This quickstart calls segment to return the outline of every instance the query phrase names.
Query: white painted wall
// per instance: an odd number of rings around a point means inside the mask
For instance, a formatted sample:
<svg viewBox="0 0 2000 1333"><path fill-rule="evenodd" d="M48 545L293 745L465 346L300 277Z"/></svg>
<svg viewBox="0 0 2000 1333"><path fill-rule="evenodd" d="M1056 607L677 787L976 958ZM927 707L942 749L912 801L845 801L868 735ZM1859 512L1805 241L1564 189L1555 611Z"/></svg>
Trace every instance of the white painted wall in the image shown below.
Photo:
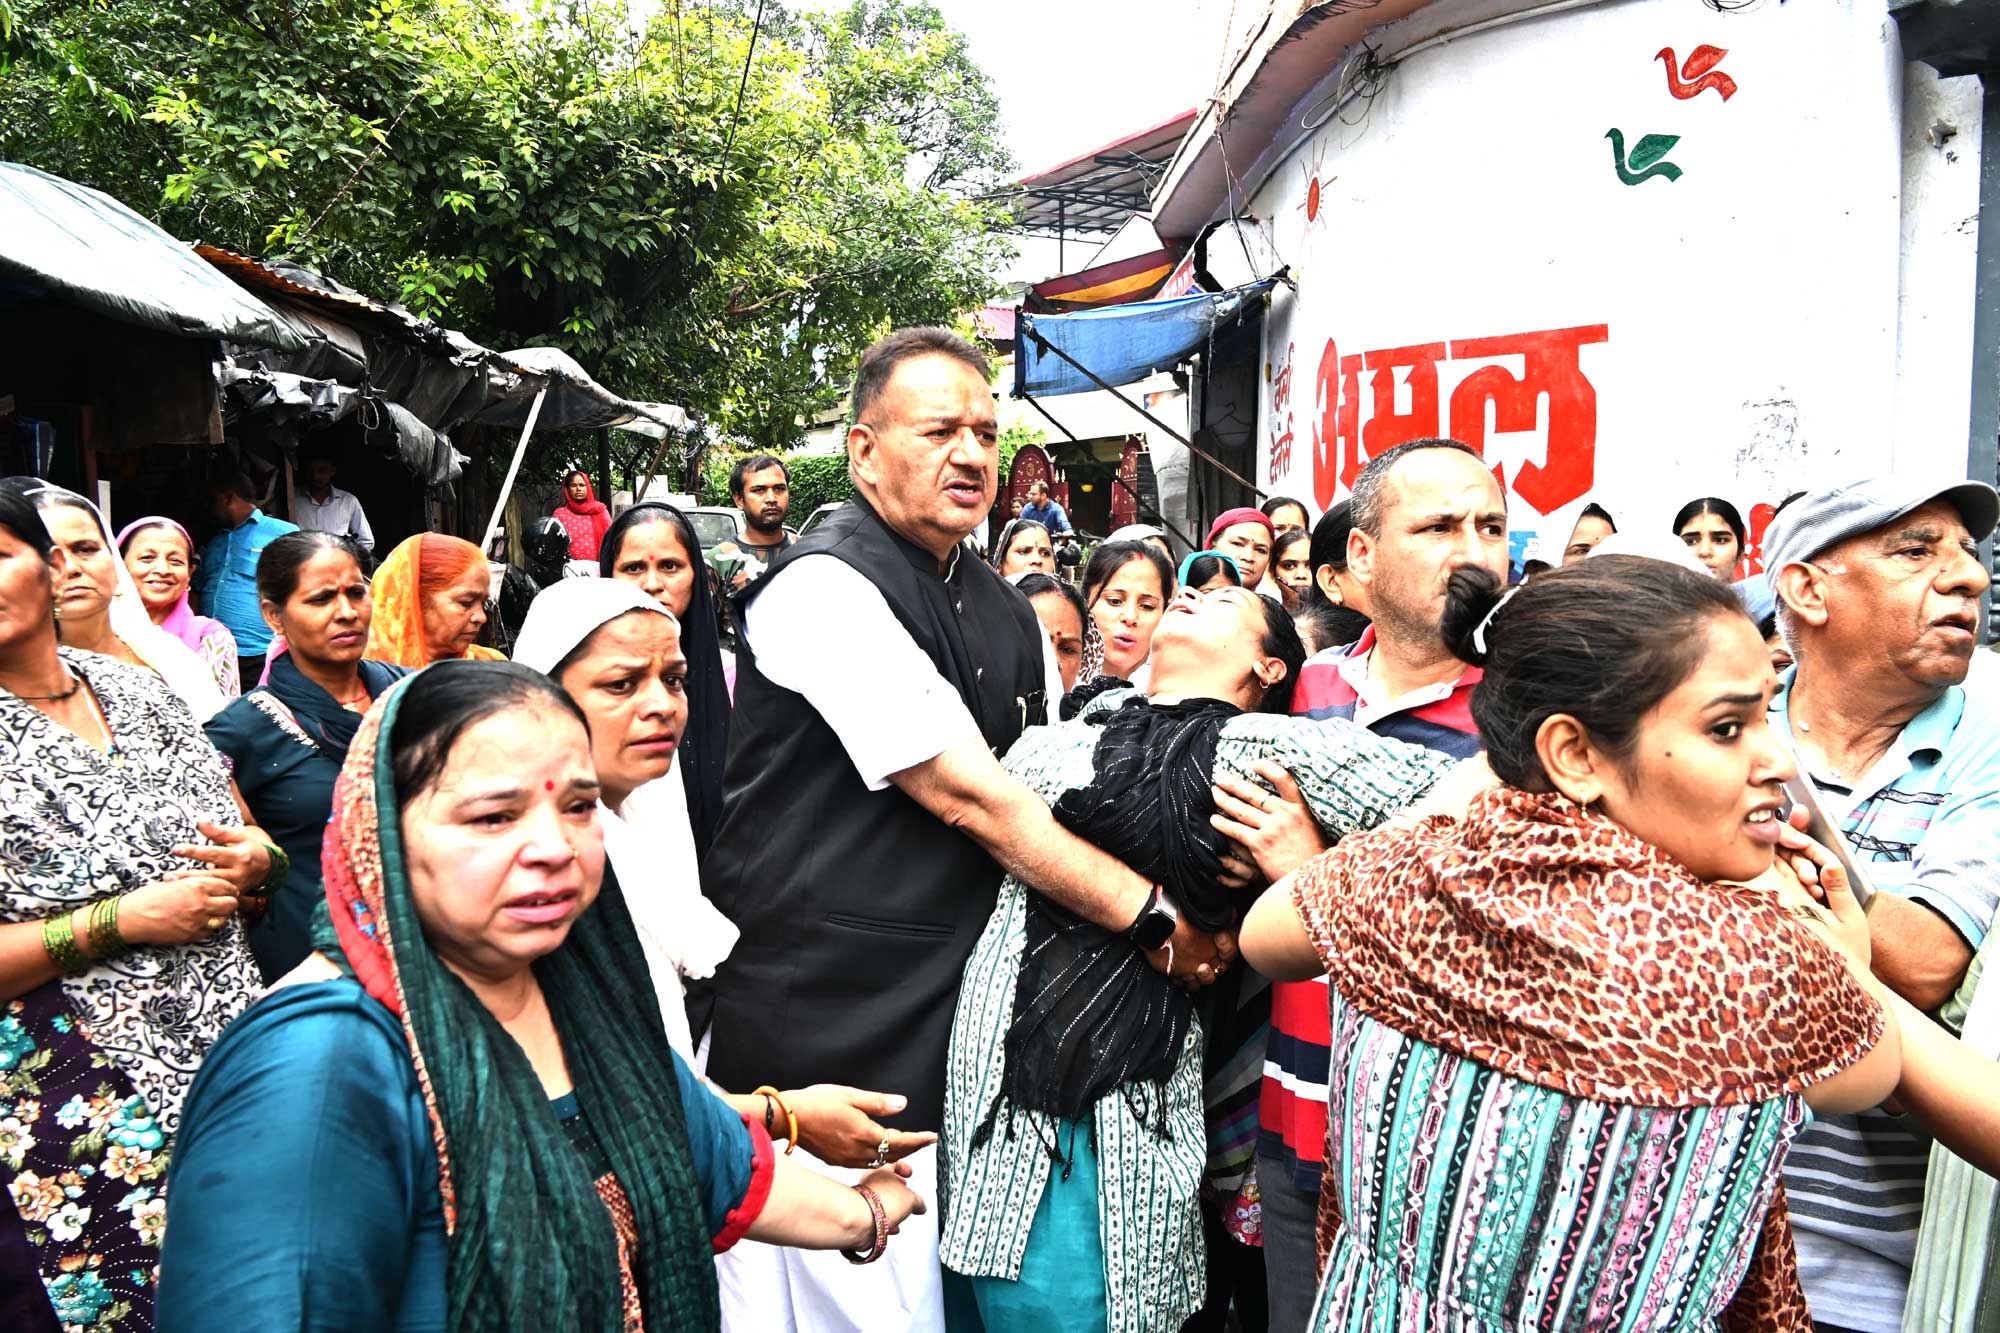
<svg viewBox="0 0 2000 1333"><path fill-rule="evenodd" d="M1941 80L1929 66L1913 62L1904 67L1902 114L1902 201L1896 395L1892 466L1915 469L1956 442L1962 453L1969 430L1982 130L1982 86L1976 75Z"/></svg>
<svg viewBox="0 0 2000 1333"><path fill-rule="evenodd" d="M1978 173L1977 84L1908 76L1883 0L1817 0L1723 13L1680 0L1616 0L1460 35L1403 59L1371 103L1353 102L1278 167L1250 201L1298 278L1297 296L1281 292L1268 322L1259 484L1331 504L1364 457L1411 433L1485 434L1485 452L1507 482L1517 552L1561 545L1587 499L1607 505L1624 529L1663 529L1686 499L1720 493L1745 512L1812 483L1894 465L1962 474L1969 395L1973 227ZM1737 85L1676 98L1658 52L1672 47L1677 68L1702 44L1727 50L1715 69ZM1664 156L1682 175L1622 183L1609 130L1621 131L1628 155L1644 135L1678 136ZM1576 373L1543 377L1529 417L1520 382L1532 373L1519 335L1534 334ZM1390 57L1439 29L1445 2L1370 37ZM1913 113L1957 123L1956 162L1914 144L1904 127ZM1420 418L1399 432L1383 411ZM1516 420L1497 415L1512 393Z"/></svg>

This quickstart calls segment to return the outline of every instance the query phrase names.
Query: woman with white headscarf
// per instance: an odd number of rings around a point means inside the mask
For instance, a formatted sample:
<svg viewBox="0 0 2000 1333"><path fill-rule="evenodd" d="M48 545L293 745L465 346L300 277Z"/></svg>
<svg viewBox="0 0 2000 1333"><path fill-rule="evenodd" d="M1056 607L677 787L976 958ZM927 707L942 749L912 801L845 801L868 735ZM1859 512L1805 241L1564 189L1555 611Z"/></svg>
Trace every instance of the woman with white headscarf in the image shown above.
<svg viewBox="0 0 2000 1333"><path fill-rule="evenodd" d="M204 723L228 703L209 666L180 640L154 623L98 508L82 496L64 488L29 478L10 479L10 483L36 507L52 540L67 553L67 578L58 593L59 636L65 646L102 654L153 671L192 712L197 723Z"/></svg>
<svg viewBox="0 0 2000 1333"><path fill-rule="evenodd" d="M681 776L673 771L688 708L685 692L688 669L676 617L637 584L614 578L563 580L536 595L517 640L514 661L547 674L575 700L588 719L594 763L601 786L599 815L609 864L639 934L670 1044L698 1071L685 1007L683 977L710 977L737 941L738 931L700 892L694 838ZM858 1168L900 1159L936 1142L937 1134L888 1131L876 1118L901 1111L901 1096L824 1083L795 1091L764 1087L749 1093L717 1089L733 1109L825 1164ZM786 1326L770 1303L784 1301L781 1248L745 1240L717 1258L724 1330L766 1330Z"/></svg>
<svg viewBox="0 0 2000 1333"><path fill-rule="evenodd" d="M687 719L686 670L676 617L636 585L612 578L559 581L535 597L516 642L515 660L547 675L573 697L589 719L607 854L622 886L645 951L669 1039L685 1060L695 1061L684 998L683 977L707 978L734 946L738 930L700 894L694 840L680 778L672 771Z"/></svg>

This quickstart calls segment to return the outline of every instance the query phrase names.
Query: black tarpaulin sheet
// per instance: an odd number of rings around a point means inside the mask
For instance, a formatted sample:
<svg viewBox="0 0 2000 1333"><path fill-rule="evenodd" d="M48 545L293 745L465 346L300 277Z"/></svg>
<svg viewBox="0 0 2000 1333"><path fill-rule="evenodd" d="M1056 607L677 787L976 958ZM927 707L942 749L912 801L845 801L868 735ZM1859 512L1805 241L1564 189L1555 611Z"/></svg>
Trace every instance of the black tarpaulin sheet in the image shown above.
<svg viewBox="0 0 2000 1333"><path fill-rule="evenodd" d="M0 276L8 287L70 301L107 318L179 336L223 339L292 351L305 342L286 320L194 254L193 249L108 195L21 164L0 162Z"/></svg>

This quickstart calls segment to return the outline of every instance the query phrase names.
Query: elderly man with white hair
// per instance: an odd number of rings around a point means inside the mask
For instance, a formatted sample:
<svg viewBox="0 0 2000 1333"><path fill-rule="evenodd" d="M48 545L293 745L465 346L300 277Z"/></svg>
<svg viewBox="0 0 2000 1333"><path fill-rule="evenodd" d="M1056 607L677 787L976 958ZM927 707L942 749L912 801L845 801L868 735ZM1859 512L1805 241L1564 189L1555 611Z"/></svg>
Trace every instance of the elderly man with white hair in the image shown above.
<svg viewBox="0 0 2000 1333"><path fill-rule="evenodd" d="M1884 477L1809 493L1785 508L1766 535L1765 550L1782 632L1796 659L1771 707L1771 721L1787 739L1879 891L1869 908L1874 971L1915 1006L1928 1012L1952 1002L2000 904L2000 706L1988 691L1964 689L1980 632L1979 603L1990 582L1976 545L1994 531L2000 498L1984 483L1926 484ZM1911 1124L1879 1112L1821 1118L1799 1137L1786 1161L1785 1176L1802 1278L1819 1330L1900 1331L1924 1195L1928 1141Z"/></svg>

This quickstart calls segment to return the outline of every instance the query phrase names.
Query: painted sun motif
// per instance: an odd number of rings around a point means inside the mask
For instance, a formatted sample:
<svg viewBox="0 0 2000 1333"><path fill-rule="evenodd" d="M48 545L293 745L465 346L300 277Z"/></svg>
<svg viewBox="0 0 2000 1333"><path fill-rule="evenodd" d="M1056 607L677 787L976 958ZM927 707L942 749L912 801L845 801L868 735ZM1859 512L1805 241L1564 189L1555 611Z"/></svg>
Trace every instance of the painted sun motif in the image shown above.
<svg viewBox="0 0 2000 1333"><path fill-rule="evenodd" d="M1318 225L1325 213L1324 206L1328 189L1339 177L1324 175L1324 144L1315 148L1311 164L1303 166L1303 197L1298 207L1305 215L1307 229L1311 230Z"/></svg>

